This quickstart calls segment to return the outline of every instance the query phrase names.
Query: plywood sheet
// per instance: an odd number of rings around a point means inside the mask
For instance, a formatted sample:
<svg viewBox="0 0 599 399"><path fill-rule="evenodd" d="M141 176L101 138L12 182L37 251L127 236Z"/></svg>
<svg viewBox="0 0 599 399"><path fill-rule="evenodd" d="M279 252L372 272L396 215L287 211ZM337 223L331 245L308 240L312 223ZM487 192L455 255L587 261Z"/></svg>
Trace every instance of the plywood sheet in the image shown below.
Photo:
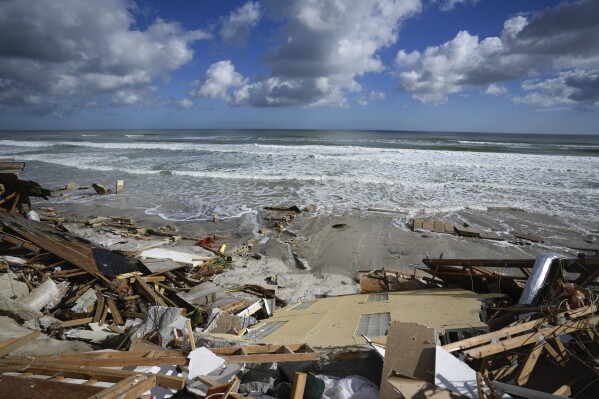
<svg viewBox="0 0 599 399"><path fill-rule="evenodd" d="M409 377L418 379L428 383L434 383L435 350L437 335L435 329L431 328L415 323L392 322L389 327L386 350L381 383L380 399L389 399L396 398L395 389L386 378L393 373L397 373Z"/></svg>

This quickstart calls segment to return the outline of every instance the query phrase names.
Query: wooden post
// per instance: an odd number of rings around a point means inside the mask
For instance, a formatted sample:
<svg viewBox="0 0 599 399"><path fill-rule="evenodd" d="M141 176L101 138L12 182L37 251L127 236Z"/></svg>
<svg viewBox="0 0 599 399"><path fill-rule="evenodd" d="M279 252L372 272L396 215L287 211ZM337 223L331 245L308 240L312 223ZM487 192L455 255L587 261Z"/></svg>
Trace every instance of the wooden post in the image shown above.
<svg viewBox="0 0 599 399"><path fill-rule="evenodd" d="M307 374L302 372L295 372L294 377L290 399L302 399L304 394L306 381L307 379Z"/></svg>
<svg viewBox="0 0 599 399"><path fill-rule="evenodd" d="M517 384L520 386L525 385L528 381L533 370L545 346L545 340L541 343L537 344L530 352L526 359L522 368L521 369L517 378Z"/></svg>
<svg viewBox="0 0 599 399"><path fill-rule="evenodd" d="M123 325L124 323L119 310L113 297L107 297L106 300L113 318L113 322L118 325Z"/></svg>
<svg viewBox="0 0 599 399"><path fill-rule="evenodd" d="M193 332L192 326L191 324L191 320L187 319L186 323L188 335L190 343L191 351L195 350L196 349L195 342L195 338Z"/></svg>
<svg viewBox="0 0 599 399"><path fill-rule="evenodd" d="M124 186L124 180L117 180L116 187L116 194L119 194L123 192Z"/></svg>

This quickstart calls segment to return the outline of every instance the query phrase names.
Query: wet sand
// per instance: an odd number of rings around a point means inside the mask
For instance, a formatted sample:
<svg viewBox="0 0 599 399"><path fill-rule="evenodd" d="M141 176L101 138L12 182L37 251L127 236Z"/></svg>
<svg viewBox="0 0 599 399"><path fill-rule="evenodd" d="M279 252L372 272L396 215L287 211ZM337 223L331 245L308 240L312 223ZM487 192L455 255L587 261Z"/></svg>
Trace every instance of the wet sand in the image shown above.
<svg viewBox="0 0 599 399"><path fill-rule="evenodd" d="M140 227L156 227L175 224L179 229L178 234L198 239L215 234L219 242L227 241L227 253L234 257L235 268L215 277L213 281L225 287L233 287L243 284L257 284L276 289L279 296L292 302L313 297L354 293L359 289L355 280L358 271L384 268L410 273L422 265L422 258L446 258L531 259L542 253L550 252L566 257L575 257L579 250L555 246L552 242L536 243L511 239L507 233L513 227L505 225L505 221L494 221L492 212L467 212L455 215L451 222L460 223L465 220L486 230L499 232L507 238L505 242L424 231L411 231L408 225L411 219L404 214L395 212L357 211L350 214L335 216L306 212L296 214L289 221L279 222L268 219L269 211L248 213L239 218L221 219L217 221L195 221L173 222L149 215L138 209L108 207L99 202L82 204L60 204L56 206L61 214L84 219L91 216L116 216L133 218ZM194 247L192 241L171 244L175 247L185 245ZM575 237L577 244L585 237Z"/></svg>

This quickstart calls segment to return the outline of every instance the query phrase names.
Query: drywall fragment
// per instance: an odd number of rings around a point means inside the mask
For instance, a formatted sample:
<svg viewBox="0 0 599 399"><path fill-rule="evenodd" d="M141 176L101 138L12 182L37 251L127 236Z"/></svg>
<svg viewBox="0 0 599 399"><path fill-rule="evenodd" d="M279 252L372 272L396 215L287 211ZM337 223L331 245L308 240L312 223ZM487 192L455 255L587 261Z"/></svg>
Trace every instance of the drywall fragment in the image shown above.
<svg viewBox="0 0 599 399"><path fill-rule="evenodd" d="M204 347L200 347L189 353L188 358L190 360L189 367L188 379L191 380L195 379L198 375L206 375L223 365L225 363L225 359L214 354L208 349Z"/></svg>
<svg viewBox="0 0 599 399"><path fill-rule="evenodd" d="M91 306L97 301L96 292L93 288L90 288L82 294L75 302L75 305L70 309L74 312L80 313L83 312L87 312L87 309Z"/></svg>

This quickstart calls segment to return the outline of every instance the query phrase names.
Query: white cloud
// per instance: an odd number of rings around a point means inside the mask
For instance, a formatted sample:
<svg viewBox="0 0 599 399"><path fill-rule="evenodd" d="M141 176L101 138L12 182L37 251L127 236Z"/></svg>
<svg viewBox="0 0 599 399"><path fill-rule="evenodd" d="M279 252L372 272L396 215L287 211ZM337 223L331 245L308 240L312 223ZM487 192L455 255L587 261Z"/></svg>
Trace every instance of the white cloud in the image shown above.
<svg viewBox="0 0 599 399"><path fill-rule="evenodd" d="M385 93L383 92L371 91L369 95L369 100L372 101L381 101L385 99Z"/></svg>
<svg viewBox="0 0 599 399"><path fill-rule="evenodd" d="M467 4L473 5L477 4L480 0L443 0L440 5L440 9L444 11L448 11L452 10L457 6L462 4L466 5Z"/></svg>
<svg viewBox="0 0 599 399"><path fill-rule="evenodd" d="M191 95L196 97L217 98L227 101L232 100L228 93L229 89L235 88L239 88L246 84L246 80L240 73L236 72L234 67L230 60L225 60L212 64L207 70L205 79L201 83L199 88L190 92Z"/></svg>
<svg viewBox="0 0 599 399"><path fill-rule="evenodd" d="M502 95L507 93L508 91L506 87L493 83L486 88L485 94L494 95Z"/></svg>
<svg viewBox="0 0 599 399"><path fill-rule="evenodd" d="M262 10L259 2L248 1L245 4L234 10L225 18L221 19L222 26L219 32L221 36L226 42L238 45L243 45L251 29L257 26L262 16Z"/></svg>
<svg viewBox="0 0 599 399"><path fill-rule="evenodd" d="M114 92L111 99L111 104L119 106L142 106L156 103L158 99L156 95L157 87L152 86L136 89L121 89Z"/></svg>
<svg viewBox="0 0 599 399"><path fill-rule="evenodd" d="M520 14L506 21L501 36L480 39L466 31L461 31L451 40L441 45L429 47L419 56L399 51L396 61L400 69L397 74L400 79L399 89L412 93L414 98L424 103L437 104L446 103L449 94L460 93L471 87L488 86L487 94L503 94L500 83L508 81L539 76L561 76L556 79L546 79L543 84L556 85L565 79L563 73L585 73L586 78L599 64L599 42L594 38L599 37L599 2L591 0L583 0L571 3L565 2L555 7L533 14L528 18ZM573 85L560 85L563 90L549 89L536 85L534 90L523 86L523 90L534 91L520 98L516 102L546 106L555 103L573 102L588 108L594 95L588 90L574 85L577 91L571 92Z"/></svg>
<svg viewBox="0 0 599 399"><path fill-rule="evenodd" d="M183 99L176 102L177 107L181 109L188 109L193 107L194 105L193 101L192 101L189 99Z"/></svg>
<svg viewBox="0 0 599 399"><path fill-rule="evenodd" d="M561 72L557 78L541 80L529 80L522 83L523 90L530 93L524 96L514 98L515 104L524 104L545 107L553 107L557 105L570 105L577 104L586 108L591 109L599 107L599 70L590 71L580 70Z"/></svg>
<svg viewBox="0 0 599 399"><path fill-rule="evenodd" d="M410 53L407 53L403 50L399 50L396 56L395 63L399 66L405 66L407 67L415 65L420 59L420 52L416 50Z"/></svg>
<svg viewBox="0 0 599 399"><path fill-rule="evenodd" d="M367 95L369 96L362 95L358 96L356 100L357 104L361 105L362 106L366 106L371 102L377 101L381 101L385 99L385 93L383 92L372 91Z"/></svg>
<svg viewBox="0 0 599 399"><path fill-rule="evenodd" d="M271 19L286 22L279 31L284 35L279 45L268 50L263 59L271 69L270 76L244 85L236 90L230 98L231 103L237 105L246 104L261 107L292 106L314 107L323 106L347 107L346 94L363 90L357 79L364 74L384 71L384 66L378 55L378 51L395 43L403 20L419 12L421 8L421 0L362 0L358 2L349 0L298 0L282 2L275 0L266 0L267 14Z"/></svg>
<svg viewBox="0 0 599 399"><path fill-rule="evenodd" d="M40 111L57 108L72 109L88 102L98 102L103 94L113 94L112 102L116 104L140 104L147 101L141 98L136 99L136 91L147 89L158 79L168 78L169 73L190 61L193 56L192 43L210 36L201 30L187 31L177 22L168 22L158 18L145 30L135 28L134 3L124 0L105 0L98 2L70 0L37 1L31 0L9 0L0 2L0 79L5 82L7 92L0 95L0 107L28 105L30 98L37 97L44 99L38 105Z"/></svg>

